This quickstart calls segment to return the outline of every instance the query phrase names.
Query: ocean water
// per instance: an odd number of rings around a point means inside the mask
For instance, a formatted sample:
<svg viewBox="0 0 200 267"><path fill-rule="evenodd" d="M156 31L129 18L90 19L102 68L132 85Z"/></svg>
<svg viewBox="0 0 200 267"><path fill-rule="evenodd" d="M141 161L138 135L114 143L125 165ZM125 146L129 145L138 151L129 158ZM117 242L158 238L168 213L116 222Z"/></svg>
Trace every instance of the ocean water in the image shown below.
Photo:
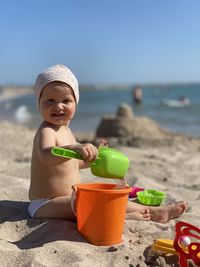
<svg viewBox="0 0 200 267"><path fill-rule="evenodd" d="M134 104L132 95L133 91L132 87L105 87L80 88L80 101L74 118L71 123L72 130L77 131L91 132L95 131L100 122L102 116L106 114L107 115L115 114L117 109L121 103L127 103L132 106L133 111L136 116L146 116L154 120L163 127L171 130L175 132L184 133L191 136L200 137L200 84L186 85L187 84L180 85L143 86L143 102L138 105ZM0 102L0 119L15 121L27 125L32 128L38 127L41 121L41 118L38 112L35 100L33 95L24 95L18 98L8 99ZM190 105L182 106L178 100L182 96L187 96L191 103Z"/></svg>

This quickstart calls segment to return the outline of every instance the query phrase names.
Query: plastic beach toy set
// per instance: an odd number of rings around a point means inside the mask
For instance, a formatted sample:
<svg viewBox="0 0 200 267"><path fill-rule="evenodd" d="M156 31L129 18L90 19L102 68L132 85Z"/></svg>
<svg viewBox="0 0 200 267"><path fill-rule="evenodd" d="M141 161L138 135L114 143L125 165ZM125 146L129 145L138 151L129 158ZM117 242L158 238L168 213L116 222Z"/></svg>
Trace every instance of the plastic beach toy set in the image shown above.
<svg viewBox="0 0 200 267"><path fill-rule="evenodd" d="M141 188L126 186L120 189L116 189L116 184L99 184L78 184L74 186L77 188L75 206L76 206L77 224L78 230L90 243L97 245L108 245L117 244L122 241L122 235L125 218L126 208L128 200L128 197L137 197L142 204L149 205L159 205L163 203L165 197L164 193L154 190L145 190ZM90 168L93 175L105 178L119 179L123 179L128 171L129 163L129 159L122 153L114 149L102 146L98 147L98 156L96 160L90 163ZM82 156L78 153L72 150L57 147L53 147L51 152L55 156L78 159L83 160Z"/></svg>
<svg viewBox="0 0 200 267"><path fill-rule="evenodd" d="M98 183L94 184L78 184L74 186L77 188L75 205L76 209L78 230L86 240L95 245L102 246L106 246L121 243L127 203L128 199L137 199L141 204L155 206L161 205L165 202L166 195L165 193L157 190L126 186L121 189L116 189L116 184ZM184 222L178 222L176 225L176 235L175 240L165 240L159 239L152 245L152 249L158 251L165 253L179 254L179 262L181 267L187 267L187 259L191 260L196 264L200 264L200 244L198 241L200 238L200 229ZM127 157L115 149L104 147L99 147L98 152L98 158L90 164L91 172L96 176L115 179L123 179L128 171L129 161ZM51 150L53 155L62 157L82 159L81 155L74 151L57 147L55 147Z"/></svg>

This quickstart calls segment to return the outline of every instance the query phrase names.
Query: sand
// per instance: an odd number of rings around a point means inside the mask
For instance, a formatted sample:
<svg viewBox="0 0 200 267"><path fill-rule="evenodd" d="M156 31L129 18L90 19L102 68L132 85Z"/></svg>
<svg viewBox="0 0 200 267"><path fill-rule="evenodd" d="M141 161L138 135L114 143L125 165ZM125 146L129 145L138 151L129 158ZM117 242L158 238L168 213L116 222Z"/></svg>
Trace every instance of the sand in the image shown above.
<svg viewBox="0 0 200 267"><path fill-rule="evenodd" d="M136 147L128 147L118 146L117 148L128 156L131 163L126 179L130 186L134 184L148 189L153 188L167 192L167 202L182 200L188 201L189 209L181 217L174 219L165 224L150 222L125 221L122 243L118 245L98 247L88 243L77 230L75 223L63 220L46 219L42 220L29 218L27 213L28 199L27 193L29 185L31 150L34 132L22 126L5 122L0 122L0 137L1 141L0 160L0 263L2 267L33 266L37 267L44 266L52 267L65 266L75 267L98 266L108 267L113 266L141 266L178 266L178 260L177 256L150 253L150 247L156 238L164 238L173 239L175 231L174 225L178 221L184 221L200 227L200 162L199 158L200 146L200 141L182 136L173 142L156 145L151 145ZM83 182L97 182L102 180L91 175L90 170L82 170L81 174Z"/></svg>
<svg viewBox="0 0 200 267"><path fill-rule="evenodd" d="M7 100L9 100L19 98L23 96L24 95L33 95L33 87L24 87L18 86L20 87L12 86L10 87L4 87L0 88L0 102Z"/></svg>

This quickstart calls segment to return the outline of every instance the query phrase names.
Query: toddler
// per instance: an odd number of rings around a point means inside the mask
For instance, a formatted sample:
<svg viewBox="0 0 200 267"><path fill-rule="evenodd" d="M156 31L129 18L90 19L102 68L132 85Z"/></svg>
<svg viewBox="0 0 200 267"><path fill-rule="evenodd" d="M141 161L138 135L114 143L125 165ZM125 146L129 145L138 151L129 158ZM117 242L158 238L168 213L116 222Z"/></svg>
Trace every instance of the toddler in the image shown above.
<svg viewBox="0 0 200 267"><path fill-rule="evenodd" d="M95 160L98 154L97 147L90 143L82 144L78 144L69 126L70 122L73 118L79 101L79 96L78 81L71 71L65 65L55 65L41 72L37 77L34 89L39 109L43 120L35 135L33 143L31 167L31 177L29 193L30 204L28 210L29 216L33 218L60 218L75 221L76 217L71 208L71 202L72 186L80 182L80 178L79 169L89 167L89 162ZM128 202L126 219L151 220L164 223L173 218L178 217L186 208L186 203L180 202L174 204L158 207L148 207L132 202ZM56 157L51 154L51 148L55 146L59 146L64 148L71 149L79 153L83 156L84 160L70 159L60 157ZM99 145L106 145L106 141L102 140Z"/></svg>

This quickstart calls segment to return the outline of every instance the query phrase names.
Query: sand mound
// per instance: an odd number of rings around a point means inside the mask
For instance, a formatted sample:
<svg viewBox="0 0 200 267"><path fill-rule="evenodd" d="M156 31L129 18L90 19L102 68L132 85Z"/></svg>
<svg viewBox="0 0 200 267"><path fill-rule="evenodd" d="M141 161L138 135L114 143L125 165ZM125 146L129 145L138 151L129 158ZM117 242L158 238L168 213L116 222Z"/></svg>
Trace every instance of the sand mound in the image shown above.
<svg viewBox="0 0 200 267"><path fill-rule="evenodd" d="M104 138L108 139L110 144L116 144L132 146L140 147L143 146L160 146L170 146L175 145L178 143L187 143L187 144L195 142L195 139L191 139L190 137L179 134L174 133L160 127L157 123L150 119L146 117L136 117L133 113L131 108L128 104L124 103L119 106L115 116L104 116L101 120L99 125L96 131L96 138ZM199 142L198 138L196 142Z"/></svg>

